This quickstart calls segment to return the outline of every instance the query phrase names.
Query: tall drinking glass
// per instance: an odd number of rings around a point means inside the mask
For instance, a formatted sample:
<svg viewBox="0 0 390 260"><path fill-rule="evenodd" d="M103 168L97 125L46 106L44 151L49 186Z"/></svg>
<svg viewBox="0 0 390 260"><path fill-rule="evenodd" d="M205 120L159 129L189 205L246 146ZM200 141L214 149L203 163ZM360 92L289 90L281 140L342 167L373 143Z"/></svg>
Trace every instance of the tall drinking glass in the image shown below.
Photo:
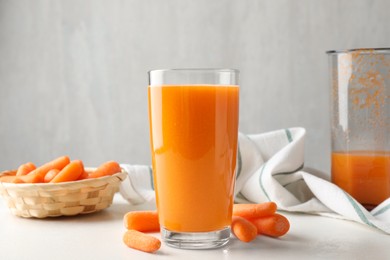
<svg viewBox="0 0 390 260"><path fill-rule="evenodd" d="M390 49L356 49L343 51L328 51L331 81L332 151L331 164L332 181L351 195L369 210L375 207L390 196Z"/></svg>
<svg viewBox="0 0 390 260"><path fill-rule="evenodd" d="M161 229L162 240L168 245L176 248L199 249L219 247L225 245L229 239L232 214L237 148L239 108L239 98L238 71L229 69L173 69L171 70L154 70L149 72L149 85L148 89L150 134L153 173L156 195L156 201Z"/></svg>

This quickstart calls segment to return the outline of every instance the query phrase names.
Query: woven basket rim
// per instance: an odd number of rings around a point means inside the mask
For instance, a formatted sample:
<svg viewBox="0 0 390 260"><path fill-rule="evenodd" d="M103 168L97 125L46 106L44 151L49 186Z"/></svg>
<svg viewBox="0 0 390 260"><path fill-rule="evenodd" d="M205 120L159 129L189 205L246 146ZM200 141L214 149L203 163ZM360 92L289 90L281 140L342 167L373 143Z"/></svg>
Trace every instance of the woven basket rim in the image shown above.
<svg viewBox="0 0 390 260"><path fill-rule="evenodd" d="M127 173L122 167L121 171L112 175L104 176L96 178L86 179L74 181L65 182L57 183L14 183L0 182L0 186L1 185L5 188L14 188L14 187L30 189L35 188L48 188L60 186L63 188L69 188L74 185L77 184L81 184L86 185L91 184L97 181L106 181L112 178L117 178L121 181L122 181L127 178ZM11 171L12 172L17 170L9 170L1 172L0 171L0 176L4 175L8 175ZM86 170L92 170L96 169L96 167L85 167Z"/></svg>

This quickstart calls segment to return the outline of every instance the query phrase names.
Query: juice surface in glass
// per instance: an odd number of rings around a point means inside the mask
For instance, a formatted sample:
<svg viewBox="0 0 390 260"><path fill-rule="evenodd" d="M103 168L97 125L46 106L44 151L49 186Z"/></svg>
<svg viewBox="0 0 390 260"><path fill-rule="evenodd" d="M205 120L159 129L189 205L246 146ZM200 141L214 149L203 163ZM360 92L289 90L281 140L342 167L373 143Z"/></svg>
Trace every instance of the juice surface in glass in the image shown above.
<svg viewBox="0 0 390 260"><path fill-rule="evenodd" d="M160 225L169 230L180 232L204 232L222 229L231 224L236 161L238 131L239 87L235 85L167 85L157 86L148 86L150 130L153 171Z"/></svg>
<svg viewBox="0 0 390 260"><path fill-rule="evenodd" d="M374 208L374 207L390 197L390 152L379 152L362 151L358 152L343 153L333 152L332 155L332 181L351 195L368 209Z"/></svg>

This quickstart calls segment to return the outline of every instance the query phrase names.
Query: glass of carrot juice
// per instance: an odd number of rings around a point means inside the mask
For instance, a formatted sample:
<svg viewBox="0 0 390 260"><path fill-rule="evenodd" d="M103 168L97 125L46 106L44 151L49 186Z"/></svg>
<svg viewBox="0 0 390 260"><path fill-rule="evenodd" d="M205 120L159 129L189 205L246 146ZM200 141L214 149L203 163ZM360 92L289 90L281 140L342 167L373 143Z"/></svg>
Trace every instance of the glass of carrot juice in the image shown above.
<svg viewBox="0 0 390 260"><path fill-rule="evenodd" d="M328 51L331 85L331 112L332 142L331 173L332 181L361 203L366 209L371 210L390 196L390 48L378 48L376 49L357 49L338 51Z"/></svg>
<svg viewBox="0 0 390 260"><path fill-rule="evenodd" d="M195 249L201 249L221 247L229 241L233 202L237 149L239 109L239 100L238 71L230 69L171 69L149 71L148 100L149 104L150 138L153 174L156 196L156 205L158 210L162 239L167 245L178 248Z"/></svg>

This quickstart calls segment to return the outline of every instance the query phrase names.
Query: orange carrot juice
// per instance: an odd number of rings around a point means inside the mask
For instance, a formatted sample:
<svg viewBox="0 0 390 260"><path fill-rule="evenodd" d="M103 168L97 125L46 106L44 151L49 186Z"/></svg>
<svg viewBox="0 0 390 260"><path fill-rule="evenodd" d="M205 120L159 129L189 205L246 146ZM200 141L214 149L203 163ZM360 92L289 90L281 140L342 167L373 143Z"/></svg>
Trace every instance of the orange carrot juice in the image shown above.
<svg viewBox="0 0 390 260"><path fill-rule="evenodd" d="M239 87L234 85L163 85L163 86L148 86L149 106L149 116L151 127L151 144L153 171L156 194L156 199L160 224L168 230L180 232L202 232L213 231L225 228L231 224L233 201L233 192L236 161L238 130Z"/></svg>
<svg viewBox="0 0 390 260"><path fill-rule="evenodd" d="M332 182L339 186L351 195L368 209L370 209L379 204L390 196L390 152L364 152L342 153L332 152Z"/></svg>

